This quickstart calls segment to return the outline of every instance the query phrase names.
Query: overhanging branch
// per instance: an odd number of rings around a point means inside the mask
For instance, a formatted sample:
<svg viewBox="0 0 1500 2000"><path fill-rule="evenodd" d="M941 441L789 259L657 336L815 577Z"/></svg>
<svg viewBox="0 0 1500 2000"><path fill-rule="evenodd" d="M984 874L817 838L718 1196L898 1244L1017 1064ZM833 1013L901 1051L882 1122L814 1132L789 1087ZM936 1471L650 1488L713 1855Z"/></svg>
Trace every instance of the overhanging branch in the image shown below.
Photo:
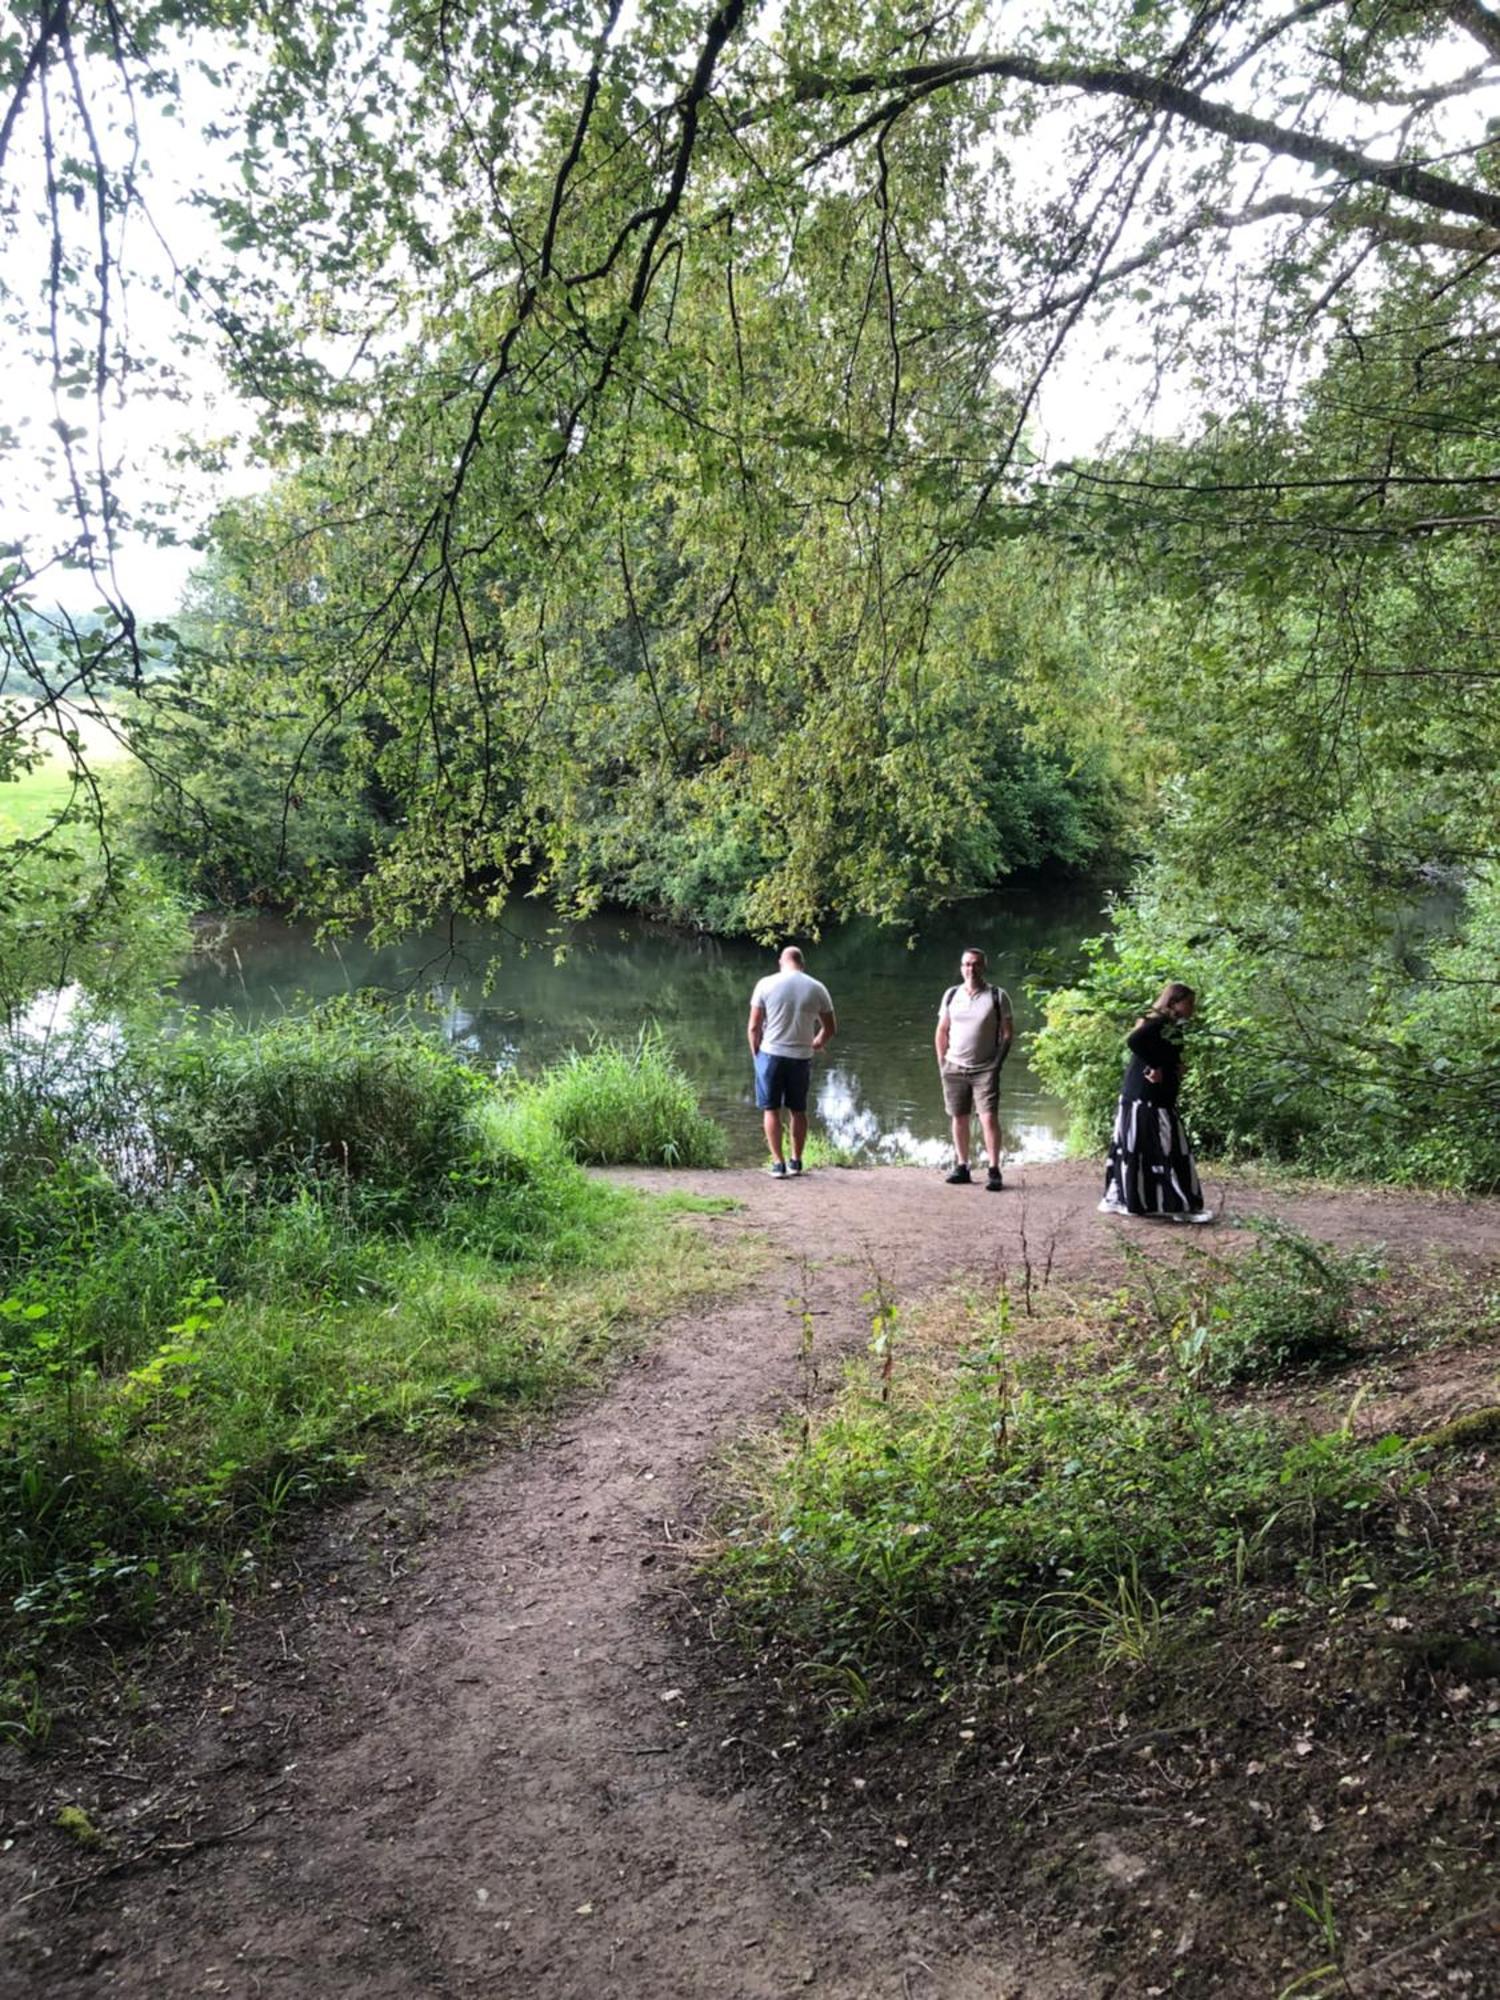
<svg viewBox="0 0 1500 2000"><path fill-rule="evenodd" d="M992 53L962 57L879 72L867 71L847 75L807 72L795 80L791 100L801 104L887 93L886 110L946 89L993 78L1015 81L1050 90L1075 90L1139 104L1236 142L1336 172L1350 182L1380 187L1422 206L1500 228L1500 196L1405 161L1381 161L1334 139L1284 126L1216 101L1160 76L1105 64L1047 63L1019 54Z"/></svg>

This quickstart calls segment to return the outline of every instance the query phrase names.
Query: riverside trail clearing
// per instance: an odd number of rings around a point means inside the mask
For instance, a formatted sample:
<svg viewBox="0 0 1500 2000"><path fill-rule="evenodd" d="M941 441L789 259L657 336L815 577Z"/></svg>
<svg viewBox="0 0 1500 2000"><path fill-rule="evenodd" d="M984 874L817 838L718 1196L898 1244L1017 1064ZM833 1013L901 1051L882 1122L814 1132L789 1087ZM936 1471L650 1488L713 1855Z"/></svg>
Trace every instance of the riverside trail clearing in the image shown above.
<svg viewBox="0 0 1500 2000"><path fill-rule="evenodd" d="M1027 1265L1072 1288L1119 1283L1124 1241L1162 1248L1206 1236L1097 1215L1098 1170L1066 1164L1017 1170L997 1197L917 1169L817 1172L783 1184L751 1171L616 1174L631 1184L738 1198L742 1208L695 1223L723 1242L752 1231L766 1243L764 1267L745 1289L658 1329L606 1390L519 1449L412 1494L376 1494L325 1514L222 1645L188 1634L152 1665L123 1665L120 1697L36 1759L0 1750L0 1993L6 1995L535 1996L537 2000L765 2000L804 1992L833 2000L1086 2000L1153 1991L1124 1966L1104 1973L1086 1935L1036 1941L1004 1900L960 1911L909 1865L884 1874L828 1837L792 1840L763 1797L714 1764L716 1718L689 1626L672 1612L682 1549L705 1513L705 1469L718 1449L795 1398L800 1321L788 1301L806 1299L825 1356L862 1348L876 1273L904 1308L965 1275L1016 1282ZM1287 1193L1209 1180L1226 1219L1269 1213L1339 1247L1381 1243L1394 1263L1442 1251L1476 1273L1500 1263L1500 1204L1353 1192ZM1432 1422L1494 1397L1495 1349L1461 1349L1452 1375L1425 1376L1412 1392ZM63 1807L80 1807L98 1843L82 1845L55 1826ZM1278 1991L1272 1971L1245 1994Z"/></svg>

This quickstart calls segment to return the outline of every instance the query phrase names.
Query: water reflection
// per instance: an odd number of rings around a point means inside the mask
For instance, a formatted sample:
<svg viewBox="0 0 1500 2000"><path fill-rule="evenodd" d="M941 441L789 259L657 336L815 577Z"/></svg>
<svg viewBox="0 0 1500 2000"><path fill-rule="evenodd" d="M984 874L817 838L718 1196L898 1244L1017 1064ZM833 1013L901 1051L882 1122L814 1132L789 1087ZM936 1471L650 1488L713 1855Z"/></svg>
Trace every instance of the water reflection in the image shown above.
<svg viewBox="0 0 1500 2000"><path fill-rule="evenodd" d="M731 1158L748 1164L762 1154L744 1029L754 980L776 967L773 953L744 941L701 938L618 912L563 926L539 906L522 903L497 926L447 925L397 945L377 947L358 937L319 949L310 927L266 917L236 928L190 965L179 986L184 1001L257 1018L318 998L370 987L423 999L447 1039L497 1070L533 1074L595 1036L632 1037L650 1020L664 1028L707 1109L730 1134ZM951 1148L932 1045L938 1005L966 944L987 949L993 978L1010 991L1022 1035L1039 1024L1025 985L1062 983L1077 967L1079 940L1104 928L1103 893L1097 885L1063 884L1040 894L940 913L910 938L867 923L849 925L808 946L808 968L830 988L839 1019L839 1038L814 1077L815 1124L832 1144L861 1158L941 1164ZM1060 1155L1067 1117L1030 1072L1022 1050L1006 1064L1000 1103L1009 1159L1040 1160Z"/></svg>

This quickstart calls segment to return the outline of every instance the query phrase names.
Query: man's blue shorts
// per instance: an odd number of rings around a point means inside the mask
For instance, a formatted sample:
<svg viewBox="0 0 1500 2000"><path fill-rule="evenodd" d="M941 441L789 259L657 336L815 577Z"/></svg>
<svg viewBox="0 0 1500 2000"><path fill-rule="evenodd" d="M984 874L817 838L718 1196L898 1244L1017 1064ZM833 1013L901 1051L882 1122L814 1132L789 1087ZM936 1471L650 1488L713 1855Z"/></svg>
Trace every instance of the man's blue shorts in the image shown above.
<svg viewBox="0 0 1500 2000"><path fill-rule="evenodd" d="M812 1065L810 1059L761 1053L755 1056L755 1106L762 1111L784 1108L795 1113L806 1112Z"/></svg>

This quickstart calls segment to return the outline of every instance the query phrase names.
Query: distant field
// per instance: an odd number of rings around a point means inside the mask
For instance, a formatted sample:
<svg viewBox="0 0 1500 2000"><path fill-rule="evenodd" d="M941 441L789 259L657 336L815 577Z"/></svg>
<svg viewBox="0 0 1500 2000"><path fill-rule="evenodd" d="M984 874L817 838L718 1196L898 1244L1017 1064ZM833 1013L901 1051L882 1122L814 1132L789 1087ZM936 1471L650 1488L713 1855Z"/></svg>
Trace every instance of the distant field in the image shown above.
<svg viewBox="0 0 1500 2000"><path fill-rule="evenodd" d="M72 792L70 755L51 721L34 732L47 754L44 761L15 781L0 784L0 842L35 834L68 805ZM106 720L98 713L69 710L70 724L77 734L91 768L98 771L123 760L124 755Z"/></svg>

